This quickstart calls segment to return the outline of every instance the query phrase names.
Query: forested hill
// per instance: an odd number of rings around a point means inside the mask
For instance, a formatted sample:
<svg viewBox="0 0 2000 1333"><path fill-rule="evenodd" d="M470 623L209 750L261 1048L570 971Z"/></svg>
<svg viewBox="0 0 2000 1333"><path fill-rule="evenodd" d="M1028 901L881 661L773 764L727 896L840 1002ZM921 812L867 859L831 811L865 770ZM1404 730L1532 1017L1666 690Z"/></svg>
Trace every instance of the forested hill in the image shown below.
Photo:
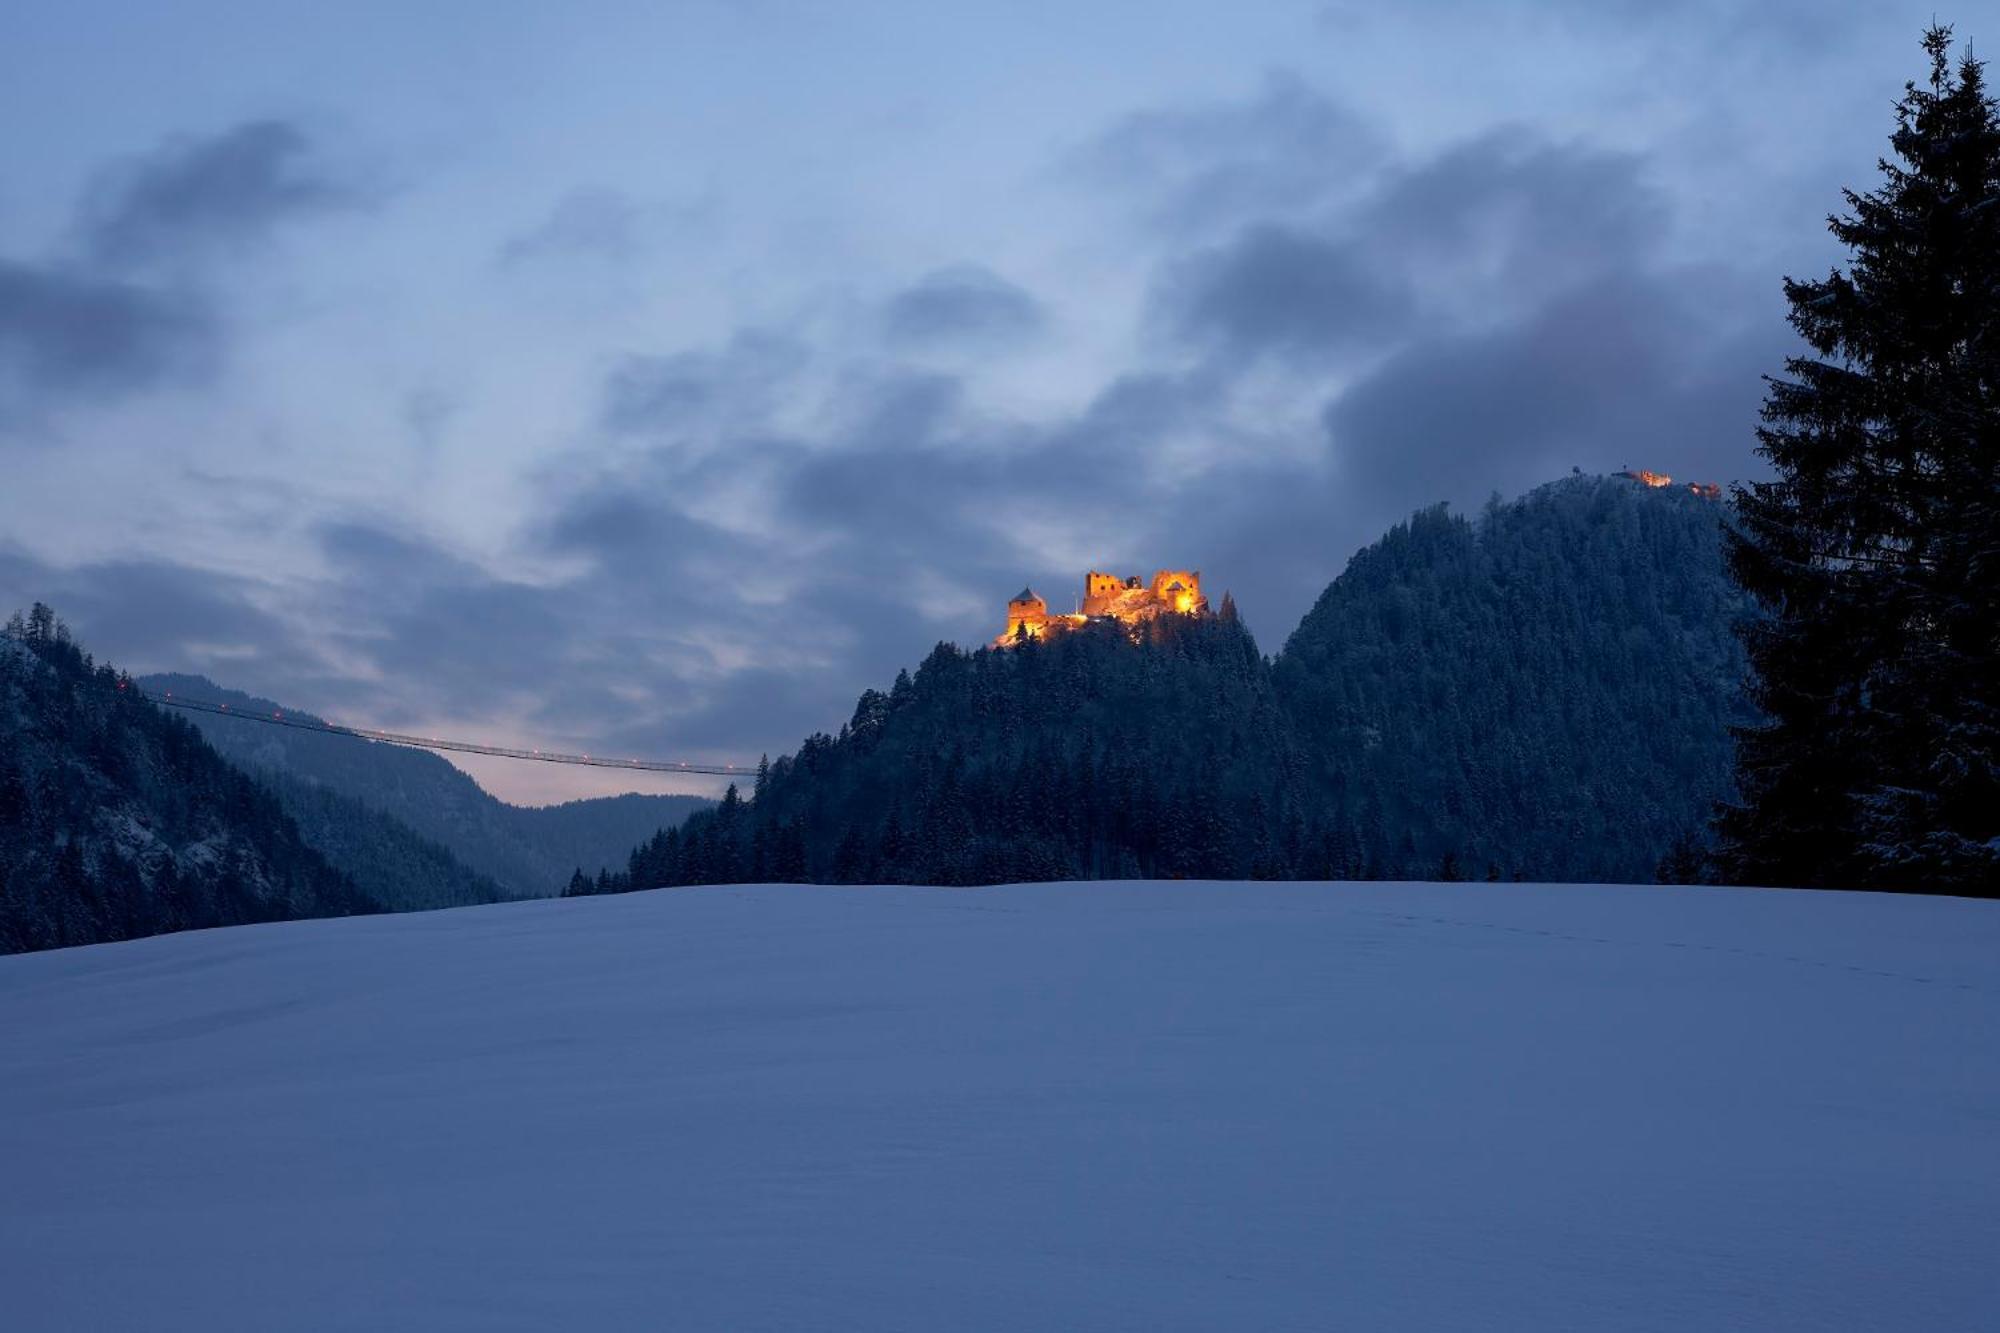
<svg viewBox="0 0 2000 1333"><path fill-rule="evenodd" d="M193 727L138 697L112 669L92 663L44 607L0 634L0 953L128 938L179 929L375 911L380 907L308 845L273 797L214 752Z"/></svg>
<svg viewBox="0 0 2000 1333"><path fill-rule="evenodd" d="M439 864L438 874L494 882L505 897L547 896L558 892L575 869L622 865L632 845L714 803L703 797L635 794L575 801L544 808L517 807L501 801L441 757L420 750L356 741L353 737L266 726L241 718L199 713L190 715L213 746L232 761L269 782L310 835L341 855L357 852L372 864L385 861L377 850L381 816L397 821L444 849L458 865ZM304 711L219 686L201 676L163 674L141 678L140 685L253 713L281 712L310 721L318 721ZM399 849L393 858L399 868L407 859ZM373 817L349 818L363 810Z"/></svg>
<svg viewBox="0 0 2000 1333"><path fill-rule="evenodd" d="M1532 879L1637 880L1648 878L1675 840L1703 829L1715 803L1731 791L1730 723L1749 720L1740 690L1746 662L1731 626L1749 607L1723 570L1723 505L1681 490L1646 488L1620 478L1577 477L1548 485L1469 521L1436 508L1418 514L1357 555L1303 621L1274 665L1276 683L1310 763L1308 780L1334 803L1333 817L1394 848L1391 861L1421 869L1451 855L1468 872L1494 866Z"/></svg>
<svg viewBox="0 0 2000 1333"><path fill-rule="evenodd" d="M1730 780L1729 723L1742 719L1742 657L1730 625L1746 609L1720 564L1721 504L1680 491L1648 489L1623 479L1572 477L1465 521L1438 508L1421 512L1354 557L1273 663L1264 659L1230 607L1213 619L1156 621L1135 637L1110 624L1007 649L966 652L944 644L887 692L867 691L838 736L815 735L740 798L638 847L622 875L572 883L572 893L750 878L956 883L1127 876L1652 879L1677 846L1684 863Z"/></svg>
<svg viewBox="0 0 2000 1333"><path fill-rule="evenodd" d="M733 799L638 848L624 877L572 891L745 879L962 884L1071 878L1282 875L1305 863L1307 827L1297 806L1285 722L1257 647L1229 607L1218 618L1147 621L1135 642L1123 627L1102 624L1018 647L967 652L941 644L913 674L901 672L889 692L867 691L838 736L814 735L792 756L773 762L749 802ZM1289 836L1297 845L1289 858L1272 841Z"/></svg>

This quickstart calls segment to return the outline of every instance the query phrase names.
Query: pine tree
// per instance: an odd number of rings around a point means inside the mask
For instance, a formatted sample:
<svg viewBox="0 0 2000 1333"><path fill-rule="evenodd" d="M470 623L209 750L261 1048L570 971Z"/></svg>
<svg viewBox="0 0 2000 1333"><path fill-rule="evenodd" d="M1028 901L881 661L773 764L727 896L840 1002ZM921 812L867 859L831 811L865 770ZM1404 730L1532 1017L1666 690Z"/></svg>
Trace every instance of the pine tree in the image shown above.
<svg viewBox="0 0 2000 1333"><path fill-rule="evenodd" d="M1738 801L1719 815L1727 868L1735 881L1990 892L2000 888L2000 109L1986 91L1981 64L1967 56L1952 67L1950 29L1934 26L1923 39L1931 64L1928 85L1907 84L1878 190L1844 193L1849 211L1829 224L1851 255L1848 272L1785 285L1792 324L1816 355L1793 357L1770 385L1757 437L1777 476L1736 491L1742 529L1730 537L1730 570L1765 613L1744 629L1765 722L1738 732Z"/></svg>

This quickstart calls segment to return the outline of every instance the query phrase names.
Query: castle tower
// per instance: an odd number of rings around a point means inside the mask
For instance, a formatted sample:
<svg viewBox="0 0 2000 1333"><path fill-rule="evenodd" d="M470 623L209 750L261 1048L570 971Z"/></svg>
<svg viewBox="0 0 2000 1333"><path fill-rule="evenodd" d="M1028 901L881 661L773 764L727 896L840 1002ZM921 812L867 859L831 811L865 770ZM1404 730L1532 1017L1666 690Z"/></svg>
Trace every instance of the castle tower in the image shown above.
<svg viewBox="0 0 2000 1333"><path fill-rule="evenodd" d="M1182 613L1197 613L1207 610L1207 601L1201 592L1199 571L1173 570L1161 570L1154 575L1151 590L1156 601L1165 608Z"/></svg>
<svg viewBox="0 0 2000 1333"><path fill-rule="evenodd" d="M1047 603L1030 588L1026 588L1008 602L1007 627L1001 638L1002 642L1012 641L1021 630L1025 629L1029 636L1039 636L1048 624Z"/></svg>

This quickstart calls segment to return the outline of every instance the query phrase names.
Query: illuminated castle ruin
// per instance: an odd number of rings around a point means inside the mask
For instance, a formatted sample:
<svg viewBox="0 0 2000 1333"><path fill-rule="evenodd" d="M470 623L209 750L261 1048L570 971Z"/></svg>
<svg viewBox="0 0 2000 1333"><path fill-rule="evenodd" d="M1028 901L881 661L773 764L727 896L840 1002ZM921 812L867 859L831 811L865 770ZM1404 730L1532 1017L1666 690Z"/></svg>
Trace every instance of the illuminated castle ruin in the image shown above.
<svg viewBox="0 0 2000 1333"><path fill-rule="evenodd" d="M1149 582L1095 571L1086 573L1083 593L1075 612L1050 614L1046 601L1027 587L1008 603L1006 628L995 642L1004 647L1024 637L1036 637L1102 620L1133 624L1164 614L1203 614L1209 605L1201 591L1199 571L1161 570Z"/></svg>
<svg viewBox="0 0 2000 1333"><path fill-rule="evenodd" d="M1672 486L1673 478L1669 475L1643 469L1622 471L1617 475L1637 482L1646 487L1656 489ZM1693 494L1703 499L1720 500L1722 487L1716 483L1687 483L1687 489Z"/></svg>

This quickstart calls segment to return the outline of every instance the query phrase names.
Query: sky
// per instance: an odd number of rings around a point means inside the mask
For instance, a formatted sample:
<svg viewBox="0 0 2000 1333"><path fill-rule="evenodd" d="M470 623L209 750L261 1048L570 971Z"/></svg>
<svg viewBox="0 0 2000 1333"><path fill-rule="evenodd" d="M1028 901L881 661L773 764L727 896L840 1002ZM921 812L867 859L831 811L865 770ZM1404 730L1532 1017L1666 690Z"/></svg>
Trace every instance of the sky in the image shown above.
<svg viewBox="0 0 2000 1333"><path fill-rule="evenodd" d="M51 602L96 654L135 671L182 670L355 724L546 748L715 762L788 752L939 643L988 640L1024 581L1061 606L1089 569L1199 568L1212 598L1228 589L1270 653L1354 552L1421 505L1477 506L1565 474L1641 467L1721 482L1751 476L1760 381L1794 351L1779 284L1841 261L1824 225L1844 186L1868 189L1934 5L1816 0L1546 0L1539 4L847 3L80 3L10 14L0 75L0 603ZM506 799L537 803L631 788L629 775L471 760L474 776ZM1965 11L1960 37L2000 41L2000 14Z"/></svg>

